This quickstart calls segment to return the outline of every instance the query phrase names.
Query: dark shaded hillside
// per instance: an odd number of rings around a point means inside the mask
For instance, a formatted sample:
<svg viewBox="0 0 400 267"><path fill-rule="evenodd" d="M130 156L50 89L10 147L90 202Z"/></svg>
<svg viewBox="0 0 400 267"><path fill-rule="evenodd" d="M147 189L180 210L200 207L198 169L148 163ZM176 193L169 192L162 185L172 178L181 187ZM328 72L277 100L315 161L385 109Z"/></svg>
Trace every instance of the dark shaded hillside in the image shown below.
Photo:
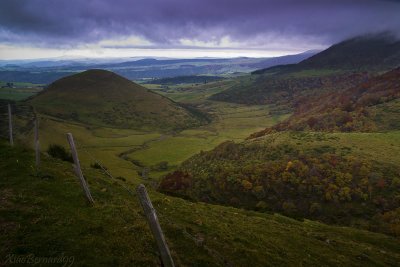
<svg viewBox="0 0 400 267"><path fill-rule="evenodd" d="M308 58L297 64L275 66L254 71L253 74L273 73L277 72L282 73L288 73L309 70L319 70L323 69L327 70L366 71L377 71L393 69L400 66L400 39L389 33L381 33L355 37L336 44L323 51Z"/></svg>
<svg viewBox="0 0 400 267"><path fill-rule="evenodd" d="M389 34L384 33L384 34L362 36L350 39L334 45L331 47L301 62L295 66L295 70L312 69L321 69L358 70L378 70L394 68L400 66L400 40Z"/></svg>
<svg viewBox="0 0 400 267"><path fill-rule="evenodd" d="M240 83L226 90L209 97L213 100L237 103L246 104L281 104L293 107L298 98L307 97L320 94L327 92L332 92L345 89L356 85L367 80L371 75L367 73L336 73L332 74L305 76L263 76L265 75L255 76L249 84Z"/></svg>
<svg viewBox="0 0 400 267"><path fill-rule="evenodd" d="M254 134L250 137L258 137L274 131L296 130L331 131L371 131L400 129L400 125L398 122L400 118L400 67L354 87L342 91L334 92L330 92L323 95L309 97L300 99L296 102L295 113L287 120L275 126Z"/></svg>
<svg viewBox="0 0 400 267"><path fill-rule="evenodd" d="M77 121L95 125L120 127L121 128L128 128L168 130L177 130L201 124L206 122L202 117L191 111L179 105L167 98L150 91L145 88L109 71L99 70L91 70L63 78L53 83L46 89L28 101L35 107L39 113L43 113L64 119Z"/></svg>

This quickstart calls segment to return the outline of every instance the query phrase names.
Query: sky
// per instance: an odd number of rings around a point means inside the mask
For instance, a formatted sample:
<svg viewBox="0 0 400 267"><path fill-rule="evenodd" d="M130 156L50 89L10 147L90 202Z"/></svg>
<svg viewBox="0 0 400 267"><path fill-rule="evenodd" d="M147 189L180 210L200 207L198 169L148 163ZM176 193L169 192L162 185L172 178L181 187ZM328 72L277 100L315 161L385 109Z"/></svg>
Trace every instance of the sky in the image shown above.
<svg viewBox="0 0 400 267"><path fill-rule="evenodd" d="M115 57L161 57L182 58L205 57L235 57L239 56L258 57L268 57L300 53L308 50L323 49L335 43L354 36L388 31L400 36L400 0L0 0L0 59L27 59L61 57L65 58L80 57L98 58Z"/></svg>

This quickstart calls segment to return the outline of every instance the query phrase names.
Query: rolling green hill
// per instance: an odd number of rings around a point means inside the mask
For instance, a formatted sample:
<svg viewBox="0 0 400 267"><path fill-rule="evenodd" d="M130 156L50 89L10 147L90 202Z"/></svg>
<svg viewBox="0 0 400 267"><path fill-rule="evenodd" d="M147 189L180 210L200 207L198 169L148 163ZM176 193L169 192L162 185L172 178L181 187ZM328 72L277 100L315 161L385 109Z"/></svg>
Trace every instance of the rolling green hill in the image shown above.
<svg viewBox="0 0 400 267"><path fill-rule="evenodd" d="M90 70L63 78L53 83L39 94L28 101L38 112L64 119L82 122L93 125L108 126L123 128L167 130L177 130L200 125L206 122L205 117L198 112L185 108L165 97L152 92L139 85L111 72L103 70Z"/></svg>
<svg viewBox="0 0 400 267"><path fill-rule="evenodd" d="M72 172L70 163L57 160L44 155L40 172L36 173L33 167L35 157L31 151L19 146L11 148L0 140L1 171L0 176L1 205L0 214L0 256L4 265L12 265L7 259L25 259L29 257L36 259L58 258L63 257L68 266L72 263L77 266L161 266L156 246L146 222L136 195L129 194L120 184L124 184L133 190L136 183L111 180L98 170L90 168L83 169L96 203L94 207L88 206L83 196L79 183ZM195 203L157 193L150 189L149 192L174 259L176 266L320 266L395 266L400 260L400 244L399 240L383 235L346 227L329 226L315 221L297 221L277 214L273 215L202 203Z"/></svg>

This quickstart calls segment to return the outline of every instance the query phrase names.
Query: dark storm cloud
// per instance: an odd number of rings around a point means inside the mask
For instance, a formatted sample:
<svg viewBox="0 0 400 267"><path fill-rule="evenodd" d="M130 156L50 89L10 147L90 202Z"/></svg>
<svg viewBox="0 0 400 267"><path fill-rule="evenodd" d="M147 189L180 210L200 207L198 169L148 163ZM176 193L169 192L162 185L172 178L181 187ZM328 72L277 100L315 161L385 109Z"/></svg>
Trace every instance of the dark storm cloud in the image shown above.
<svg viewBox="0 0 400 267"><path fill-rule="evenodd" d="M20 43L49 46L71 46L88 43L96 42L102 39L133 35L140 36L152 42L157 46L174 46L181 38L205 41L229 35L233 41L249 43L255 40L269 42L277 36L288 39L295 38L306 40L316 40L321 43L328 44L354 35L382 31L391 31L398 32L400 28L400 2L393 0L245 0L121 0L64 0L1 0L0 5L0 42L13 44Z"/></svg>

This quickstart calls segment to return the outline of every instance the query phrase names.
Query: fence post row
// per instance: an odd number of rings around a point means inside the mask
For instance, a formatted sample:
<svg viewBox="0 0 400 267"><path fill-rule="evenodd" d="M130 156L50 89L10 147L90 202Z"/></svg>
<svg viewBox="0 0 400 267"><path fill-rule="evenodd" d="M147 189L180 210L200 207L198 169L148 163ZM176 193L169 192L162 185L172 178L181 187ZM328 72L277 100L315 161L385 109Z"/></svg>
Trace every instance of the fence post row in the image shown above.
<svg viewBox="0 0 400 267"><path fill-rule="evenodd" d="M13 146L14 145L13 136L12 118L11 106L12 105L8 104L8 112L9 128L9 141L11 146Z"/></svg>
<svg viewBox="0 0 400 267"><path fill-rule="evenodd" d="M162 261L165 267L173 267L175 266L168 247L164 236L157 217L155 210L148 195L147 191L144 185L140 184L137 188L138 196L149 225L152 233L155 239L159 249L161 256Z"/></svg>
<svg viewBox="0 0 400 267"><path fill-rule="evenodd" d="M35 151L36 167L38 168L40 164L40 151L39 134L39 121L37 117L35 118L34 141Z"/></svg>
<svg viewBox="0 0 400 267"><path fill-rule="evenodd" d="M90 204L94 204L94 200L91 195L88 185L85 179L84 178L81 168L78 156L73 137L71 133L67 133L67 139L71 149L71 153L73 158L74 163L73 168L74 166L74 171L80 182L86 197Z"/></svg>

